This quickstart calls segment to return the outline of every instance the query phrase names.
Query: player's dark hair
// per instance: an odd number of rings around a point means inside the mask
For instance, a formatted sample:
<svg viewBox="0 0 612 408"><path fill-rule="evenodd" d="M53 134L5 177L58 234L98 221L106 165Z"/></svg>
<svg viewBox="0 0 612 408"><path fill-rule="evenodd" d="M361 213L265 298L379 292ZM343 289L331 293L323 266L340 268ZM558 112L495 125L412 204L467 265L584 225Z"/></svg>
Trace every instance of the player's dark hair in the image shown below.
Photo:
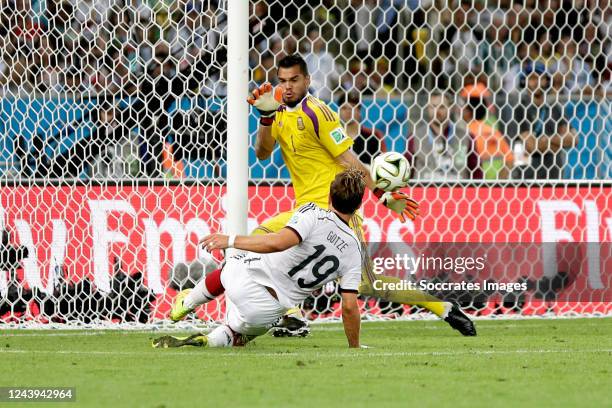
<svg viewBox="0 0 612 408"><path fill-rule="evenodd" d="M304 76L308 76L309 74L307 65L305 60L298 54L291 54L282 58L278 63L278 68L290 68L295 66L299 66L301 71Z"/></svg>
<svg viewBox="0 0 612 408"><path fill-rule="evenodd" d="M364 174L359 170L354 168L350 168L336 175L335 179L331 184L330 193L331 199L331 203L335 210L343 214L353 214L361 205L366 185Z"/></svg>

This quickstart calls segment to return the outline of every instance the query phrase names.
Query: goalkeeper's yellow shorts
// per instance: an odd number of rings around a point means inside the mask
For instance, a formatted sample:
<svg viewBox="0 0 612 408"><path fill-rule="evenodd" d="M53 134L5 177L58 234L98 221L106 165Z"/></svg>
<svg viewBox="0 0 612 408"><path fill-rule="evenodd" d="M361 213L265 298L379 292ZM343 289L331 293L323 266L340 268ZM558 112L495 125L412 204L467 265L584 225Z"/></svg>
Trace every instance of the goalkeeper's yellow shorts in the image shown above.
<svg viewBox="0 0 612 408"><path fill-rule="evenodd" d="M292 209L292 210L280 213L275 216L268 219L261 224L252 231L250 235L260 235L277 232L284 228L292 216L296 209Z"/></svg>
<svg viewBox="0 0 612 408"><path fill-rule="evenodd" d="M284 228L296 210L297 208L284 212L282 212L273 217L266 220L252 231L250 235L259 235L277 232ZM358 212L351 218L350 227L354 230L358 237L363 237L363 216Z"/></svg>

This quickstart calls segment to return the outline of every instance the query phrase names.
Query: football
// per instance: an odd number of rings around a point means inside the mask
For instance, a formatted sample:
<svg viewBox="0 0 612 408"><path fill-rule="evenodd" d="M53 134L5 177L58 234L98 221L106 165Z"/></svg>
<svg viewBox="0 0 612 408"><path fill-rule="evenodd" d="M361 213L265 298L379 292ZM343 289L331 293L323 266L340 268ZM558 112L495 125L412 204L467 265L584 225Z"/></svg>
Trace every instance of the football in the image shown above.
<svg viewBox="0 0 612 408"><path fill-rule="evenodd" d="M387 152L376 156L373 160L370 167L371 176L377 187L386 191L393 191L399 188L405 187L408 183L410 174L410 165L407 159L402 155L396 152Z"/></svg>

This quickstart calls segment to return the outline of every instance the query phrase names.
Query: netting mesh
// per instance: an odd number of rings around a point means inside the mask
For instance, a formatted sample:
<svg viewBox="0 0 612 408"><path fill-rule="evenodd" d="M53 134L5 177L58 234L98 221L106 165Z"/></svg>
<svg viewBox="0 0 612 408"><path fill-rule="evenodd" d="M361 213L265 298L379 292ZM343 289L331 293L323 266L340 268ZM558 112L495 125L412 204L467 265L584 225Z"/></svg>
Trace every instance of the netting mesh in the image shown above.
<svg viewBox="0 0 612 408"><path fill-rule="evenodd" d="M18 0L2 2L0 13L0 182L0 230L4 230L0 263L0 314L3 322L28 322L149 324L163 319L177 290L191 286L207 271L191 261L198 259L197 240L210 231L221 230L225 222L226 132L227 0L100 0ZM353 150L365 164L382 151L397 151L412 161L412 196L421 203L422 218L402 225L370 196L363 208L367 236L371 242L612 242L610 110L610 62L612 11L608 1L430 1L313 0L294 2L268 0L250 2L250 84L277 83L275 63L285 55L298 52L306 59L312 80L310 92L337 110L347 133L355 140ZM573 284L581 297L565 303L537 294L538 284L511 305L495 292L469 305L475 314L609 314L610 246L602 245L597 255L585 256L569 274L579 277L554 288L557 294ZM269 160L258 161L252 148L258 117L249 115L250 143L249 231L268 218L294 207L288 171L278 148ZM302 305L312 319L339 315L336 286L329 285ZM364 298L363 310L373 317L411 315L419 310ZM592 275L596 264L605 288L603 293L575 283ZM222 299L198 312L206 320L220 319L225 308ZM516 282L522 274L509 269L505 279ZM559 269L543 278L554 280Z"/></svg>

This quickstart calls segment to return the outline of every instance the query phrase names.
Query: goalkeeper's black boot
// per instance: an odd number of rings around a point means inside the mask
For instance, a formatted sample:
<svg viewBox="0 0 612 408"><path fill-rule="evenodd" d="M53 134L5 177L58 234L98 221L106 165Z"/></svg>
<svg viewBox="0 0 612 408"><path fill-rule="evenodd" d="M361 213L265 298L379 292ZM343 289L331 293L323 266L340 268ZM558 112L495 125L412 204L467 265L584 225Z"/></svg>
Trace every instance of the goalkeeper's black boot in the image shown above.
<svg viewBox="0 0 612 408"><path fill-rule="evenodd" d="M474 323L471 320L459 307L458 305L454 304L453 305L447 316L444 320L454 329L459 331L462 335L467 336L476 336L476 331Z"/></svg>
<svg viewBox="0 0 612 408"><path fill-rule="evenodd" d="M208 344L208 337L202 333L198 333L187 337L176 337L167 335L154 339L152 343L152 347L157 348L174 348L186 346L206 347Z"/></svg>
<svg viewBox="0 0 612 408"><path fill-rule="evenodd" d="M281 319L271 330L271 334L275 337L307 337L310 333L310 329L309 325L307 321L290 315L284 315Z"/></svg>

